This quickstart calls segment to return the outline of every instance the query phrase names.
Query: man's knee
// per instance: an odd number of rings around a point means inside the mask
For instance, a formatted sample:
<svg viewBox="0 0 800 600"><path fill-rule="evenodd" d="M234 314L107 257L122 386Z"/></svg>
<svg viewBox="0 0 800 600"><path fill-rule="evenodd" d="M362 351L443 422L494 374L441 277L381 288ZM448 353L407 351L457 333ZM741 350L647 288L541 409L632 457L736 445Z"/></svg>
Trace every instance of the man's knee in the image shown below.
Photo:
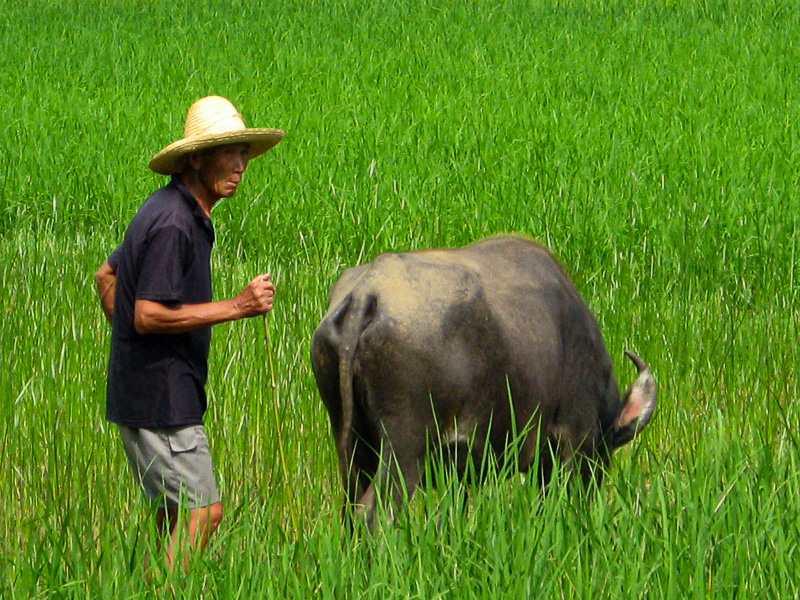
<svg viewBox="0 0 800 600"><path fill-rule="evenodd" d="M209 519L210 530L212 531L217 528L222 519L223 515L223 508L221 502L217 502L209 506L208 521Z"/></svg>
<svg viewBox="0 0 800 600"><path fill-rule="evenodd" d="M222 518L223 514L222 504L218 502L208 506L190 510L189 518L191 535L202 532L204 537L213 533L218 526Z"/></svg>

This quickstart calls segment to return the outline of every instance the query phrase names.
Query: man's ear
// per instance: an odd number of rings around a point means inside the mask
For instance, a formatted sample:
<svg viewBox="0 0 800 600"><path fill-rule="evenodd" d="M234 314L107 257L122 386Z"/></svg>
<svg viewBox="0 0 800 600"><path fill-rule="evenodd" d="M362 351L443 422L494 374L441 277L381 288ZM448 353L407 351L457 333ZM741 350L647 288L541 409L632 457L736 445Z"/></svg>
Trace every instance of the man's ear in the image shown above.
<svg viewBox="0 0 800 600"><path fill-rule="evenodd" d="M202 163L202 159L203 155L202 151L196 151L188 154L186 159L186 163L190 166L196 171L200 170Z"/></svg>

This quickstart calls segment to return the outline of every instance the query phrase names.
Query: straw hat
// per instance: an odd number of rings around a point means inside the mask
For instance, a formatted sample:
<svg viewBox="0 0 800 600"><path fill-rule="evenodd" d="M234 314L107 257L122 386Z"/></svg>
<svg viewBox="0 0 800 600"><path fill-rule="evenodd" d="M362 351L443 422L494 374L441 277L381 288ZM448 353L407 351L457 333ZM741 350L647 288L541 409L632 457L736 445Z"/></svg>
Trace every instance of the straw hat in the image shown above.
<svg viewBox="0 0 800 600"><path fill-rule="evenodd" d="M196 101L189 109L185 122L184 137L166 146L149 161L149 168L154 172L165 175L169 175L180 172L184 167L186 155L203 148L236 143L249 143L249 159L254 158L267 151L283 138L285 132L280 129L250 128L246 127L241 116L230 101L220 96L207 96Z"/></svg>

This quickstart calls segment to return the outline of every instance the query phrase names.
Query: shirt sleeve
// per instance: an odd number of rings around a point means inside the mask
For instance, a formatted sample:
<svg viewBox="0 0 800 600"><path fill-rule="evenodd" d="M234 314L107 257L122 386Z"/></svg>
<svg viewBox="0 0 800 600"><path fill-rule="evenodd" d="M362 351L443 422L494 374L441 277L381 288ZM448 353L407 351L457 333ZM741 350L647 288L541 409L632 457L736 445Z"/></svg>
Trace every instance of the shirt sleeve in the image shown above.
<svg viewBox="0 0 800 600"><path fill-rule="evenodd" d="M148 238L136 291L136 299L147 299L167 304L184 302L185 276L192 261L192 247L187 233L176 226L165 226L153 230Z"/></svg>
<svg viewBox="0 0 800 600"><path fill-rule="evenodd" d="M121 258L121 250L122 246L120 245L108 256L107 261L114 272L118 270Z"/></svg>

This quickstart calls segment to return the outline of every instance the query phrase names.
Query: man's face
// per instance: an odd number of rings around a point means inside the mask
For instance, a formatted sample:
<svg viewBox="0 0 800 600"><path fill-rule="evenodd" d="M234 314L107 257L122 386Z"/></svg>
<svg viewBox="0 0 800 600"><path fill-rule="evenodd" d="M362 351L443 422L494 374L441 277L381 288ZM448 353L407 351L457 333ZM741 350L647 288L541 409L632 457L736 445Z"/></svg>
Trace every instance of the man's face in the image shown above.
<svg viewBox="0 0 800 600"><path fill-rule="evenodd" d="M214 147L198 153L195 166L198 172L199 181L207 190L209 195L215 199L226 198L233 196L247 166L249 158L249 145L245 143L238 143Z"/></svg>

